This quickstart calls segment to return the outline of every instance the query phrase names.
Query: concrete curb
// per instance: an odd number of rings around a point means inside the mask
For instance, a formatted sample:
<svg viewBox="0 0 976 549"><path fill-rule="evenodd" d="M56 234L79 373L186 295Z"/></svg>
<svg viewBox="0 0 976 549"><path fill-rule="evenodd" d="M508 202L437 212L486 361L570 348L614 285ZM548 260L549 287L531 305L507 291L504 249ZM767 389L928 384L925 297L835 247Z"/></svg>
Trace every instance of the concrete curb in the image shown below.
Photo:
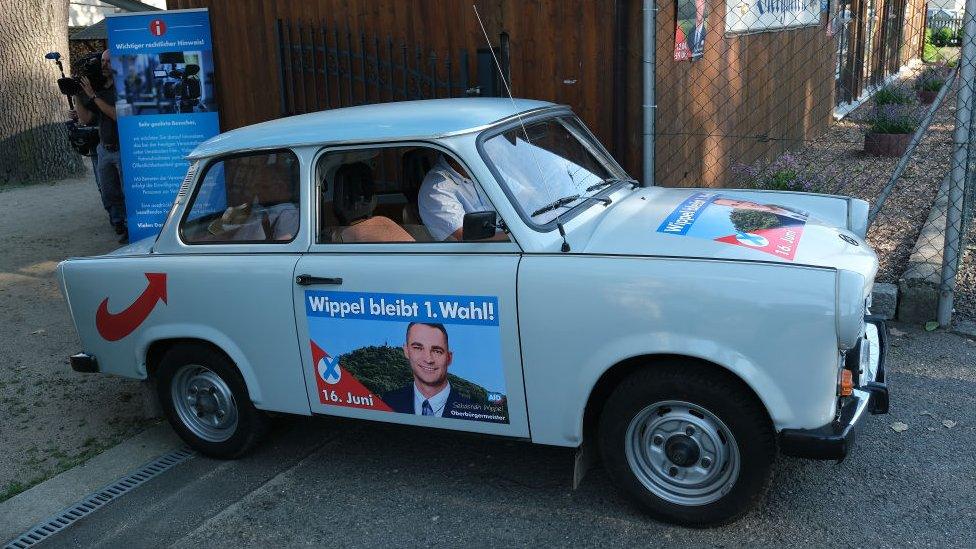
<svg viewBox="0 0 976 549"><path fill-rule="evenodd" d="M949 331L969 338L976 338L976 321L955 321Z"/></svg>
<svg viewBox="0 0 976 549"><path fill-rule="evenodd" d="M875 283L873 287L871 305L870 311L872 315L879 316L885 320L893 320L896 316L898 297L898 285L890 283Z"/></svg>
<svg viewBox="0 0 976 549"><path fill-rule="evenodd" d="M950 180L947 174L940 186L937 196L913 248L907 269L898 282L900 296L898 304L897 317L901 321L913 323L925 322L934 319L936 315L941 277L945 236L945 229L948 201L947 191Z"/></svg>
<svg viewBox="0 0 976 549"><path fill-rule="evenodd" d="M154 458L184 445L168 424L159 424L94 457L86 463L62 473L0 504L0 541L5 542L17 537L33 525L130 472Z"/></svg>

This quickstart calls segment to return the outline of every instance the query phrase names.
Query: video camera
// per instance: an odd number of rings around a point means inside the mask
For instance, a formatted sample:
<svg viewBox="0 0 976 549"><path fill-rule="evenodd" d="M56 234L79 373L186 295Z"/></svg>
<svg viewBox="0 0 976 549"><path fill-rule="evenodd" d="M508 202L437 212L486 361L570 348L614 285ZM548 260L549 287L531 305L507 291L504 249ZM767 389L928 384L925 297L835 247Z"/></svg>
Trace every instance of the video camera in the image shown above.
<svg viewBox="0 0 976 549"><path fill-rule="evenodd" d="M98 127L79 124L76 120L66 120L65 124L68 134L70 144L75 151L84 156L94 156L99 140ZM74 72L88 78L94 89L101 89L105 84L105 80L102 74L100 54L94 53L85 56L74 64ZM74 107L72 96L82 93L80 77L67 77L64 72L60 52L50 52L45 55L45 59L54 61L61 73L61 77L57 81L60 92L67 96L69 106L73 111Z"/></svg>
<svg viewBox="0 0 976 549"><path fill-rule="evenodd" d="M103 88L106 81L102 72L101 61L101 54L97 53L88 54L72 64L72 72L73 76L69 77L64 75L59 52L51 52L45 55L46 59L54 60L63 74L58 80L59 91L68 97L82 94L81 76L87 77L93 89L98 90Z"/></svg>
<svg viewBox="0 0 976 549"><path fill-rule="evenodd" d="M200 66L195 64L185 64L185 57L183 52L166 52L159 55L160 63L162 68L154 70L154 78L163 79L160 87L161 99L172 101L174 112L185 113L191 113L196 106L201 110L205 110L204 106L200 104L201 90L201 85L199 77ZM170 70L166 70L165 65L170 65ZM177 66L183 64L183 69Z"/></svg>

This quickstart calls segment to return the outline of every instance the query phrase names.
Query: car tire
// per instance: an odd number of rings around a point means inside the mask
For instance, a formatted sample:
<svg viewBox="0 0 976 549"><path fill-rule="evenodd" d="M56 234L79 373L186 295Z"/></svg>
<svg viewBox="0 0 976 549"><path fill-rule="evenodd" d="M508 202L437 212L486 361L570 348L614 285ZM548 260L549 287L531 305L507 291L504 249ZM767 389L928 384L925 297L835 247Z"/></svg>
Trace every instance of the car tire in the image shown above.
<svg viewBox="0 0 976 549"><path fill-rule="evenodd" d="M159 401L168 420L179 436L192 448L207 456L224 459L234 459L246 453L265 435L269 427L269 418L252 404L242 377L233 362L223 352L204 344L188 344L175 346L164 354L156 374L156 387Z"/></svg>
<svg viewBox="0 0 976 549"><path fill-rule="evenodd" d="M762 496L768 486L776 453L775 431L764 408L752 392L738 379L726 372L700 364L670 362L664 364L656 363L623 379L611 394L600 417L598 436L603 462L613 482L650 515L658 519L690 527L709 527L733 521L751 509Z"/></svg>

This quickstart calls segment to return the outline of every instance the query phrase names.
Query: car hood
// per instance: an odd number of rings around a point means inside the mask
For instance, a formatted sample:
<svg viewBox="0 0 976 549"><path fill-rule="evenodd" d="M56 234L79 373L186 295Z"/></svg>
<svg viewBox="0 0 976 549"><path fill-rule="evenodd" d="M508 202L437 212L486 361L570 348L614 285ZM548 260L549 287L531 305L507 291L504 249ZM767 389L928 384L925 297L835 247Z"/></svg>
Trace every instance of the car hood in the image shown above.
<svg viewBox="0 0 976 549"><path fill-rule="evenodd" d="M843 269L860 273L870 284L877 271L877 256L868 244L847 227L860 224L851 211L866 211L866 203L844 197L806 193L741 190L672 188L652 187L636 190L609 206L591 227L583 253L621 255L663 256L789 263Z"/></svg>

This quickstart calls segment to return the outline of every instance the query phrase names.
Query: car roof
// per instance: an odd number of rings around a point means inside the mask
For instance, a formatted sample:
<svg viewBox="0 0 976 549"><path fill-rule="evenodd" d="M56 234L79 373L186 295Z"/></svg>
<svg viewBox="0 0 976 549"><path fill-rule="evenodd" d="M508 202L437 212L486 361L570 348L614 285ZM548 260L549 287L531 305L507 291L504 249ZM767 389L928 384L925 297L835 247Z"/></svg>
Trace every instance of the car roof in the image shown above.
<svg viewBox="0 0 976 549"><path fill-rule="evenodd" d="M248 126L222 133L200 144L187 156L190 160L255 149L271 149L331 142L349 142L380 141L408 138L428 138L471 131L526 111L556 106L552 103L533 100L501 98L455 98L382 103L335 109L283 118Z"/></svg>

